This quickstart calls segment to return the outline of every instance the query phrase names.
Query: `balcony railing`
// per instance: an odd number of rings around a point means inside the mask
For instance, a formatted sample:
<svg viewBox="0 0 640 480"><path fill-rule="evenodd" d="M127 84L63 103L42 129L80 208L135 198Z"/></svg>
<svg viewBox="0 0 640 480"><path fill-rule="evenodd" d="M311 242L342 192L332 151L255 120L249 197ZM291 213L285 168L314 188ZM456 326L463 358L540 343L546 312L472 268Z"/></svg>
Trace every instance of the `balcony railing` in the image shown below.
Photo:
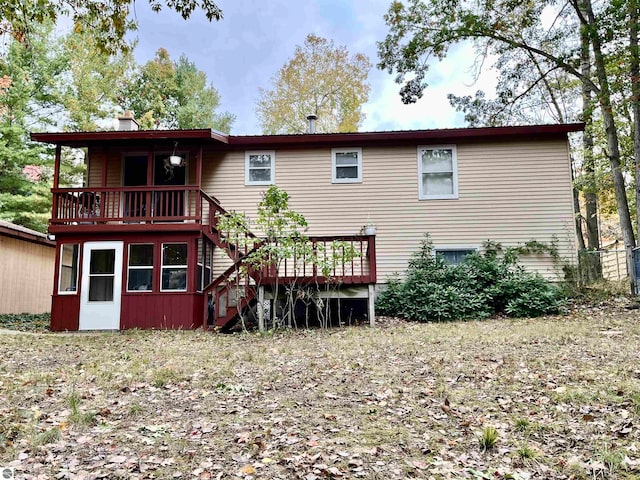
<svg viewBox="0 0 640 480"><path fill-rule="evenodd" d="M119 223L153 223L172 222L201 223L201 210L202 206L199 187L189 186L154 186L150 187L101 187L53 189L53 212L51 225L73 225Z"/></svg>

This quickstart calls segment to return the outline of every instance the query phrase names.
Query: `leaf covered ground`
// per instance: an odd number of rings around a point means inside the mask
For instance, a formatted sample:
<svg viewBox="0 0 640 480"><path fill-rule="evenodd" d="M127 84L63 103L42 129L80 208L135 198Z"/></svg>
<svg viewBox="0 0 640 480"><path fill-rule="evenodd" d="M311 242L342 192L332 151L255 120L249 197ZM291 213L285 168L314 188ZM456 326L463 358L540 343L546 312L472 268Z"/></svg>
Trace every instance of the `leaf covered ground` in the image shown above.
<svg viewBox="0 0 640 480"><path fill-rule="evenodd" d="M220 335L198 332L141 332L82 334L0 334L0 466L14 467L18 478L238 478L311 479L340 478L387 479L419 478L526 479L640 479L640 312L609 307L582 309L561 317L440 324L409 324L395 321L385 327L288 332L271 335ZM498 435L492 449L486 437L493 427Z"/></svg>

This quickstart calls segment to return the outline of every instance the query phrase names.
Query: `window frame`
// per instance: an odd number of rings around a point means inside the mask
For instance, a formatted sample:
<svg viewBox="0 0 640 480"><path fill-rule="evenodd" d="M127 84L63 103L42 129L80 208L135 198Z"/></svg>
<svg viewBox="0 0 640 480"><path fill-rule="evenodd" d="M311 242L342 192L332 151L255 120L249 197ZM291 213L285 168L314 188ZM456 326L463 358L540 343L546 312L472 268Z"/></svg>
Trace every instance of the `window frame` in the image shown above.
<svg viewBox="0 0 640 480"><path fill-rule="evenodd" d="M457 153L457 149L455 144L443 144L441 145L421 145L417 147L418 175L418 180L419 200L459 199L459 194L458 172ZM424 172L423 170L422 153L423 150L447 150L447 149L452 151L452 171L434 171ZM453 191L451 194L437 194L429 195L424 191L423 174L428 174L431 173L452 173Z"/></svg>
<svg viewBox="0 0 640 480"><path fill-rule="evenodd" d="M481 248L477 246L461 245L448 245L444 246L433 246L433 253L434 259L438 253L445 252L450 252L469 251L471 253L479 252ZM449 265L459 265L459 263L453 264L454 263L445 262Z"/></svg>
<svg viewBox="0 0 640 480"><path fill-rule="evenodd" d="M80 275L79 276L80 260L80 253L81 247L80 243L74 243L71 242L67 243L62 243L60 247L60 255L58 271L58 276L57 295L77 295L79 292L79 286L78 282ZM62 271L63 267L70 267L65 265L64 264L64 247L66 246L77 247L75 251L75 290L61 290L61 283L63 278ZM72 263L71 267L73 272L73 264L74 260L72 257Z"/></svg>
<svg viewBox="0 0 640 480"><path fill-rule="evenodd" d="M126 292L129 293L144 293L153 292L153 287L155 272L155 252L156 244L153 242L148 243L142 242L140 243L135 242L127 244L127 265ZM131 247L139 245L150 245L152 248L152 262L150 266L132 266L130 262L131 262ZM141 290L137 289L131 290L129 288L130 271L133 270L147 270L151 269L151 289Z"/></svg>
<svg viewBox="0 0 640 480"><path fill-rule="evenodd" d="M349 183L362 183L362 147L354 147L352 148L334 148L331 150L332 164L332 183L336 184ZM355 166L357 167L357 174L356 178L338 178L337 173L337 169L340 167L345 167L344 165L340 166L337 165L337 154L341 153L357 153L357 161ZM350 168L353 165L349 165Z"/></svg>
<svg viewBox="0 0 640 480"><path fill-rule="evenodd" d="M170 292L174 293L179 292L187 292L189 284L189 243L182 241L169 241L165 242L161 242L160 253L160 273L159 292ZM185 269L185 289L167 289L163 288L163 276L165 268L181 269ZM186 257L186 263L182 265L164 265L164 245L185 245L187 254Z"/></svg>
<svg viewBox="0 0 640 480"><path fill-rule="evenodd" d="M258 151L245 151L245 186L252 186L256 185L261 186L275 184L275 168L276 162L274 150L262 150ZM269 155L271 159L270 166L270 179L267 181L250 181L250 171L255 169L266 170L266 167L250 167L250 156Z"/></svg>

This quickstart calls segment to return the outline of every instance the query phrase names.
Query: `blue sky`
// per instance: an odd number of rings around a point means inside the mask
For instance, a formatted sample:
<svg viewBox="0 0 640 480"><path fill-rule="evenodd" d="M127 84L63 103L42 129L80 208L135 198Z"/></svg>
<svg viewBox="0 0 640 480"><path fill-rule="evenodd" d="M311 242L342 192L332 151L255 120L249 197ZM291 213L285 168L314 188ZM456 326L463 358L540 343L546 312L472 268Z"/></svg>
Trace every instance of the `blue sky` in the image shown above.
<svg viewBox="0 0 640 480"><path fill-rule="evenodd" d="M307 34L312 33L332 40L338 45L345 45L350 52L366 54L374 66L369 75L371 90L368 103L363 107L367 117L361 129L366 131L437 128L463 126L463 117L452 110L446 98L447 93L470 94L479 89L491 90L494 82L492 73L487 71L475 85L470 70L474 51L468 46L455 47L446 61L432 65L429 76L430 86L417 104L406 106L402 104L392 75L377 69L376 42L384 39L387 31L383 18L391 0L261 0L217 0L225 15L222 21L209 23L199 10L187 22L173 11L165 10L159 14L151 11L147 2L136 2L134 13L138 21L136 59L141 64L152 58L158 48L165 47L175 60L183 53L202 70L221 94L222 102L221 109L237 115L232 134L261 134L255 113L259 87L270 88L272 77L293 54L296 45L302 45Z"/></svg>

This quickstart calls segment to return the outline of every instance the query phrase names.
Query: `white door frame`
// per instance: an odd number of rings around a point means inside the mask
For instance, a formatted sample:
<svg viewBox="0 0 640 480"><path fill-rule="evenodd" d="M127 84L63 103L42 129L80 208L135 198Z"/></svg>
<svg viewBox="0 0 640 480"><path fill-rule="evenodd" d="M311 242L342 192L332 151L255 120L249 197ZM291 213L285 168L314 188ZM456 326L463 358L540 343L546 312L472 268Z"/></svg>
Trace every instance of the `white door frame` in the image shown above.
<svg viewBox="0 0 640 480"><path fill-rule="evenodd" d="M105 241L103 242L85 242L83 248L83 254L81 288L79 320L79 330L120 330L120 323L123 261L123 241ZM91 275L90 268L91 252L95 250L114 250L113 283L113 299L109 301L89 301L89 295L90 279Z"/></svg>

